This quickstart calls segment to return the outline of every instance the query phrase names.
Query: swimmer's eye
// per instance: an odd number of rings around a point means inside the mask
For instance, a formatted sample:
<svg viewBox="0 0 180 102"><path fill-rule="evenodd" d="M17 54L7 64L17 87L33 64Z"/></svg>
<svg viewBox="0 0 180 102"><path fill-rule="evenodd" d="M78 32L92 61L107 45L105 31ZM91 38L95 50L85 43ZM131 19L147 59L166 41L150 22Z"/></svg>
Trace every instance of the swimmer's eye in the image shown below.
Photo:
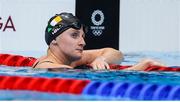
<svg viewBox="0 0 180 102"><path fill-rule="evenodd" d="M71 34L72 38L76 38L75 39L79 37L79 33L75 32Z"/></svg>

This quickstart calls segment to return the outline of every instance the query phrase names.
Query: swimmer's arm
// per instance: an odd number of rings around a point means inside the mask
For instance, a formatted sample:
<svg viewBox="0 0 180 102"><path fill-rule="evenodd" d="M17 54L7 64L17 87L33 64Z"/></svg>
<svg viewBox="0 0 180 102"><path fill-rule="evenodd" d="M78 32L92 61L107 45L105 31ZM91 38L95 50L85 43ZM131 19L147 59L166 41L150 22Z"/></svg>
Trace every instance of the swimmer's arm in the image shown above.
<svg viewBox="0 0 180 102"><path fill-rule="evenodd" d="M142 60L138 63L131 67L124 69L125 70L132 70L143 71L149 67L152 66L165 66L165 65L158 61L151 59L144 59Z"/></svg>
<svg viewBox="0 0 180 102"><path fill-rule="evenodd" d="M119 51L115 49L111 48L102 48L102 49L86 50L83 52L83 56L82 56L81 60L77 61L74 63L75 65L90 64L97 59L101 59L108 63L109 64L113 63L117 63L117 62L122 60L123 59L123 55L122 52Z"/></svg>
<svg viewBox="0 0 180 102"><path fill-rule="evenodd" d="M101 48L103 49L99 49L99 55L96 56L96 53L91 53L95 55L94 56L96 57L92 58L91 62L95 60L97 58L101 57L109 64L113 63L117 63L118 61L122 61L123 59L123 55L121 51L111 48Z"/></svg>
<svg viewBox="0 0 180 102"><path fill-rule="evenodd" d="M146 69L150 66L150 63L148 62L143 61L141 62L140 62L132 66L125 69L123 70L133 70L142 71Z"/></svg>

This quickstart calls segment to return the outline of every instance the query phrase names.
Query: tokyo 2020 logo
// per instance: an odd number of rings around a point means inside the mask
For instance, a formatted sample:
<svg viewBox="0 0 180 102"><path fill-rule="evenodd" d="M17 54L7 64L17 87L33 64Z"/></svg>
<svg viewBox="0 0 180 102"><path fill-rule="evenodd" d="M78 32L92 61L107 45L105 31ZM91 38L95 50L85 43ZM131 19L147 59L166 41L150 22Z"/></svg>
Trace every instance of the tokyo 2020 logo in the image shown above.
<svg viewBox="0 0 180 102"><path fill-rule="evenodd" d="M104 15L104 13L100 10L94 10L91 16L91 20L94 25L89 27L91 28L93 34L96 36L100 36L103 32L103 31L105 28L106 27L102 26L103 23L105 18Z"/></svg>

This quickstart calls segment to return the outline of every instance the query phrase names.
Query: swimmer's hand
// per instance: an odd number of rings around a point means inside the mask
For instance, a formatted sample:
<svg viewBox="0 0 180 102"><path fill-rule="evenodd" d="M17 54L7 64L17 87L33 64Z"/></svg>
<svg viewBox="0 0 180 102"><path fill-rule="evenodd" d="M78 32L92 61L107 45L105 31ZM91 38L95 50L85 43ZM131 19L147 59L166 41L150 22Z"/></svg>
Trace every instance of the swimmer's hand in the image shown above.
<svg viewBox="0 0 180 102"><path fill-rule="evenodd" d="M101 56L102 57L97 57L90 65L94 68L92 69L99 70L106 69L110 69L109 65L105 60L105 58Z"/></svg>
<svg viewBox="0 0 180 102"><path fill-rule="evenodd" d="M143 71L149 67L152 66L165 66L165 65L155 60L151 59L144 59L140 61L140 62L133 66L126 69L124 70L136 70L141 71L139 70Z"/></svg>

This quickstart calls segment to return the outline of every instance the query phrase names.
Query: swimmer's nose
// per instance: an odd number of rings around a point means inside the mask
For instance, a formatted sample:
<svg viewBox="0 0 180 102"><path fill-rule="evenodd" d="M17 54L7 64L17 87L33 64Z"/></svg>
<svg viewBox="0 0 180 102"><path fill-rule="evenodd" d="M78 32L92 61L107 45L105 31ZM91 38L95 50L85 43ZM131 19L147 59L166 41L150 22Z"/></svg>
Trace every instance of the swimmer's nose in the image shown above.
<svg viewBox="0 0 180 102"><path fill-rule="evenodd" d="M83 48L86 44L86 43L83 37L80 39L80 44Z"/></svg>

